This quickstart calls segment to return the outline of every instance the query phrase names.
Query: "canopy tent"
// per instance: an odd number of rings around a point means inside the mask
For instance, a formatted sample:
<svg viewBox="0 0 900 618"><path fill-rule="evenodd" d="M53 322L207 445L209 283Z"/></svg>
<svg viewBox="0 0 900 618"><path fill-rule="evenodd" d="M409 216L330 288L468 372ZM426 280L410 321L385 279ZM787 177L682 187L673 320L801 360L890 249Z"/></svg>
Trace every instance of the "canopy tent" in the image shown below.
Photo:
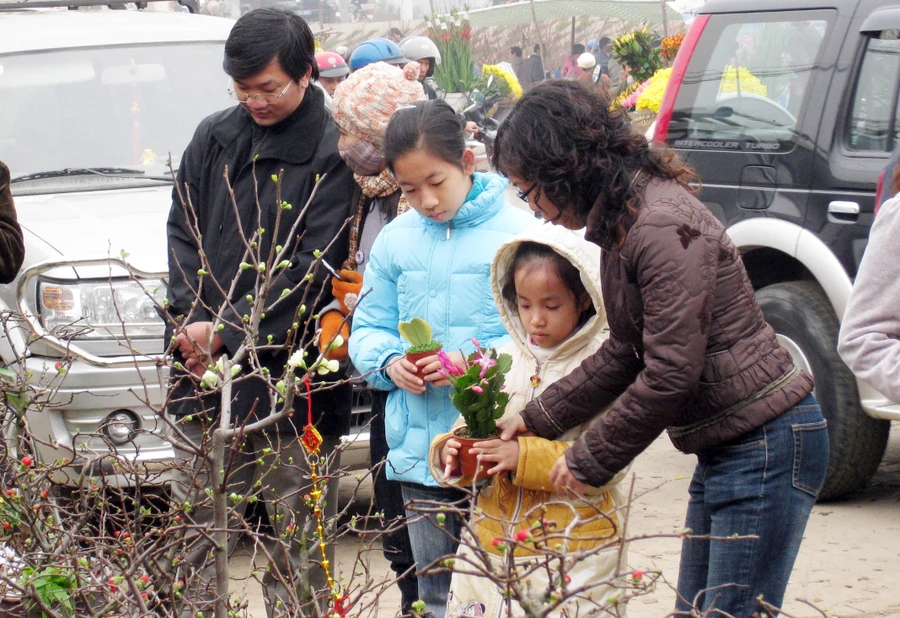
<svg viewBox="0 0 900 618"><path fill-rule="evenodd" d="M534 22L574 18L582 16L591 16L613 18L642 23L663 23L664 28L669 20L680 20L680 14L659 0L534 0L533 7L531 0L522 0L518 2L469 11L469 21L474 26L503 26L526 25Z"/></svg>

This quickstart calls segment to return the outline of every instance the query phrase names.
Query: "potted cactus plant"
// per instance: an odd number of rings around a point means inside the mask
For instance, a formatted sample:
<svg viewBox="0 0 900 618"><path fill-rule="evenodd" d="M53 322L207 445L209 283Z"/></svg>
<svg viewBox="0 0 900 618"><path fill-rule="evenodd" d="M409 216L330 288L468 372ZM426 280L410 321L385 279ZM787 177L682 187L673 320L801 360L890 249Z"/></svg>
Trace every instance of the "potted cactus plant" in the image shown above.
<svg viewBox="0 0 900 618"><path fill-rule="evenodd" d="M414 364L421 359L433 355L442 348L442 343L432 340L432 330L429 324L423 319L417 317L407 322L400 322L398 328L400 335L409 342L410 346L405 353L406 359ZM422 367L419 367L416 375L421 379L425 379Z"/></svg>
<svg viewBox="0 0 900 618"><path fill-rule="evenodd" d="M498 354L494 348L483 348L478 341L473 339L476 349L466 358L464 366L455 365L447 354L442 351L438 353L442 366L442 372L451 384L451 400L462 415L465 425L454 430L454 435L461 444L459 457L461 470L464 476L475 479L486 476L487 465L478 466L477 457L469 452L472 446L478 441L497 437L499 434L496 421L503 416L510 399L509 393L504 391L506 373L510 370L512 362L510 354Z"/></svg>

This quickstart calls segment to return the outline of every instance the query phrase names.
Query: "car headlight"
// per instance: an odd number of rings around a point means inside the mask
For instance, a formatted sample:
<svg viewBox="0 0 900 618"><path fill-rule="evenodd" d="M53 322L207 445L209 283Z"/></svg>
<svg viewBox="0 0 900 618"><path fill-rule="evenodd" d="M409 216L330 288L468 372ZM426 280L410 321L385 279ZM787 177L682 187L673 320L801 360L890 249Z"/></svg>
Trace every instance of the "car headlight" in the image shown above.
<svg viewBox="0 0 900 618"><path fill-rule="evenodd" d="M43 327L55 336L65 339L119 339L125 336L136 339L161 338L164 333L164 323L157 312L157 305L161 306L166 295L165 284L160 280L113 280L74 282L63 282L40 278L38 286L38 313Z"/></svg>

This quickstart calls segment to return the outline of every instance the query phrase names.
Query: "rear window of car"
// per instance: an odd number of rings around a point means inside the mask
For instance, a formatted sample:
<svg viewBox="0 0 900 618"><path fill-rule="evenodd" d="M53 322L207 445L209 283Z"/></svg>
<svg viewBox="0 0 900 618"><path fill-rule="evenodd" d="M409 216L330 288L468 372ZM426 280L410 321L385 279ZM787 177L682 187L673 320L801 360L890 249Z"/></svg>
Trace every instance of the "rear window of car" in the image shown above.
<svg viewBox="0 0 900 618"><path fill-rule="evenodd" d="M866 37L866 48L854 88L844 134L844 144L849 150L887 153L894 149L900 136L900 119L898 115L898 90L900 86L900 30L886 30Z"/></svg>
<svg viewBox="0 0 900 618"><path fill-rule="evenodd" d="M715 15L711 17L693 54L679 92L667 134L669 144L679 149L708 149L730 151L785 152L792 150L797 138L797 125L810 90L809 85L820 58L823 40L834 17L833 10Z"/></svg>

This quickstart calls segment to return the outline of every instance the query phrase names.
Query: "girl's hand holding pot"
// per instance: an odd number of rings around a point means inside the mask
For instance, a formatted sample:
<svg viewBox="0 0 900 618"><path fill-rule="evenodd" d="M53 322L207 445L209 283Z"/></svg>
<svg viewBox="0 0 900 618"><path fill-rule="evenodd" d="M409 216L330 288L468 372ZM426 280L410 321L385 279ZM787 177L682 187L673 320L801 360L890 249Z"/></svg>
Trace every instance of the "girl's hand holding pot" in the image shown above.
<svg viewBox="0 0 900 618"><path fill-rule="evenodd" d="M425 386L423 381L417 375L417 367L403 356L395 356L388 364L385 370L387 376L397 387L414 394L421 394L425 392Z"/></svg>
<svg viewBox="0 0 900 618"><path fill-rule="evenodd" d="M459 468L459 451L461 444L459 441L451 438L446 441L441 450L441 459L444 466L444 480L451 478Z"/></svg>

